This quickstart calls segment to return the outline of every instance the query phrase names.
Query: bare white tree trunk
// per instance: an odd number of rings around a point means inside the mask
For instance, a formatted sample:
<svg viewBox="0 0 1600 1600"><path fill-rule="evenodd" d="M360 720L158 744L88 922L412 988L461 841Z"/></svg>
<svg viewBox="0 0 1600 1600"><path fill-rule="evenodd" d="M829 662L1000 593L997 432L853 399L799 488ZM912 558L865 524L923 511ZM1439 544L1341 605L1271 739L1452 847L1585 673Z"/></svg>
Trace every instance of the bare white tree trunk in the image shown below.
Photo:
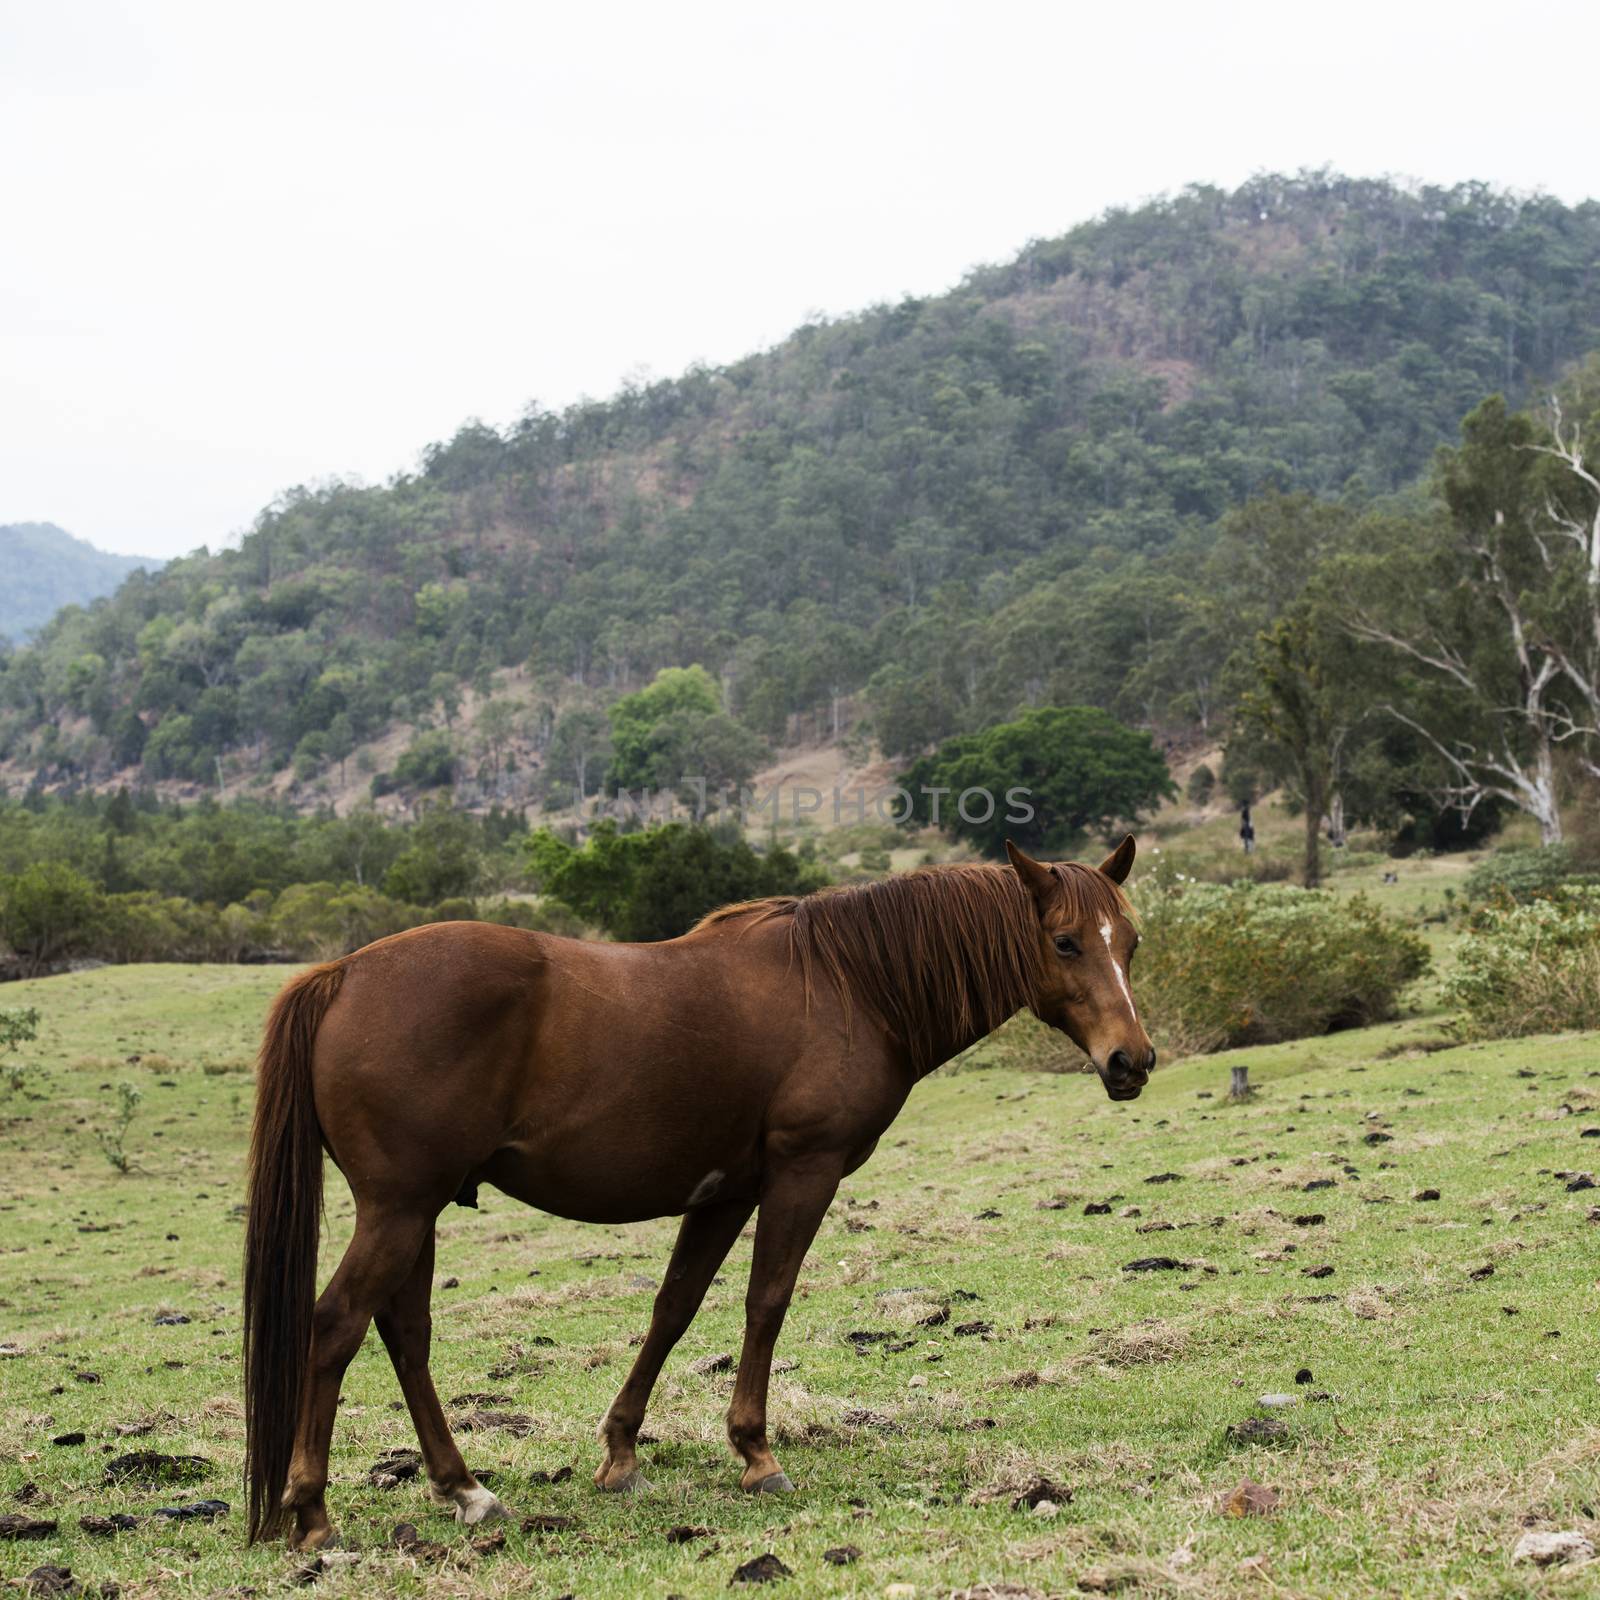
<svg viewBox="0 0 1600 1600"><path fill-rule="evenodd" d="M1423 737L1442 759L1451 775L1442 796L1467 816L1486 798L1500 798L1537 819L1545 843L1560 842L1561 828L1554 790L1553 751L1555 744L1579 731L1566 711L1548 703L1551 686L1563 669L1550 639L1527 615L1524 596L1506 577L1495 545L1504 527L1504 513L1496 511L1493 532L1466 546L1479 565L1484 587L1496 604L1519 668L1520 695L1516 703L1507 703L1479 679L1465 651L1436 630L1424 630L1419 637L1406 637L1359 613L1347 622L1355 636L1384 644L1466 692L1475 705L1492 713L1500 725L1497 747L1489 749L1455 738L1447 740L1392 706L1384 708ZM1520 726L1528 753L1519 754L1510 735Z"/></svg>
<svg viewBox="0 0 1600 1600"><path fill-rule="evenodd" d="M1563 542L1575 547L1582 562L1587 592L1586 629L1578 640L1551 639L1545 643L1561 674L1563 687L1580 697L1582 716L1562 715L1558 738L1574 742L1581 766L1592 776L1600 776L1595 740L1600 739L1600 465L1592 445L1585 445L1580 424L1567 425L1559 398L1553 395L1547 408L1551 444L1533 448L1563 465L1577 504L1549 496L1545 503L1546 526L1534 532L1546 570L1554 570L1555 553Z"/></svg>

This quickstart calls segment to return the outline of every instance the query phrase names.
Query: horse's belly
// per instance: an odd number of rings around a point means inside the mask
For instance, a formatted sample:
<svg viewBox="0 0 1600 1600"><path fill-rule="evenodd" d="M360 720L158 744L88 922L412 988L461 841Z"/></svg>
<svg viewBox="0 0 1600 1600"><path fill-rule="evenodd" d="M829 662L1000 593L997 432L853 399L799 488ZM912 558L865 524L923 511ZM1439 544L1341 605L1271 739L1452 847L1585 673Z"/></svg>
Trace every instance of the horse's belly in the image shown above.
<svg viewBox="0 0 1600 1600"><path fill-rule="evenodd" d="M635 1126L553 1138L542 1135L508 1142L483 1166L481 1177L507 1194L548 1213L580 1221L617 1223L680 1214L690 1209L737 1198L756 1198L760 1180L759 1148L753 1128L746 1138L706 1137L706 1129L687 1130L669 1124L653 1130Z"/></svg>

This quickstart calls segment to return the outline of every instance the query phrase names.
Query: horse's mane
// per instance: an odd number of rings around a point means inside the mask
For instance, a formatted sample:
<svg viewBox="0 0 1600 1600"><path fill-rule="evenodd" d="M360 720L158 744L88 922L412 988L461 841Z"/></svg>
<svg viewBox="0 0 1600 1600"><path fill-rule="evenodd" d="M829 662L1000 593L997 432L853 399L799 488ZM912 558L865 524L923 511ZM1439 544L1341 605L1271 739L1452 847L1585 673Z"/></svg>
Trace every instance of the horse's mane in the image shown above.
<svg viewBox="0 0 1600 1600"><path fill-rule="evenodd" d="M790 950L801 966L809 1005L816 969L833 981L845 1002L847 1018L852 999L870 1006L902 1041L921 1072L932 1068L939 1045L986 1034L1037 999L1040 979L1037 915L1030 895L1010 866L963 865L920 869L870 883L826 888L802 897L778 897L726 906L701 919L698 929L744 917L756 921L787 920ZM1074 918L1131 914L1121 887L1099 871L1077 862L1050 864Z"/></svg>

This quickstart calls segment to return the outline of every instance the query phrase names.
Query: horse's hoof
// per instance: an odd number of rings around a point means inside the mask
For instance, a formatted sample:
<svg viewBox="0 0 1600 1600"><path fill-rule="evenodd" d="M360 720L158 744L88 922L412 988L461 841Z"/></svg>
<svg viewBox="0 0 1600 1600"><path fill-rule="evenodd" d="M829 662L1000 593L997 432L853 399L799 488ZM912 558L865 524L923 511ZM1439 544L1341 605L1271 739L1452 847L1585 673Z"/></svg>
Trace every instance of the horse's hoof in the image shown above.
<svg viewBox="0 0 1600 1600"><path fill-rule="evenodd" d="M604 1482L599 1485L603 1492L621 1494L640 1495L652 1492L654 1485L644 1477L641 1471L637 1468L623 1478L614 1482Z"/></svg>
<svg viewBox="0 0 1600 1600"><path fill-rule="evenodd" d="M460 1491L454 1498L456 1521L465 1526L474 1526L485 1521L509 1518L508 1511L493 1493L482 1486Z"/></svg>
<svg viewBox="0 0 1600 1600"><path fill-rule="evenodd" d="M753 1492L763 1494L786 1494L795 1492L795 1486L785 1473L780 1471L763 1479L754 1486Z"/></svg>

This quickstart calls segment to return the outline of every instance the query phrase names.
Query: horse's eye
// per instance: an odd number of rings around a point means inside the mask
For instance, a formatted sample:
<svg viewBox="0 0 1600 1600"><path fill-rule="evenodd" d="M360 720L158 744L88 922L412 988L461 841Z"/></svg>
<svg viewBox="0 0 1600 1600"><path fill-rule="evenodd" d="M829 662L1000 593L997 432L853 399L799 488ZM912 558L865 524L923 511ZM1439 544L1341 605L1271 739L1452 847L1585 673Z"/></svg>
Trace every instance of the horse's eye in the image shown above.
<svg viewBox="0 0 1600 1600"><path fill-rule="evenodd" d="M1075 957L1081 953L1077 944L1069 935L1061 934L1054 937L1054 945L1057 953L1064 957Z"/></svg>

